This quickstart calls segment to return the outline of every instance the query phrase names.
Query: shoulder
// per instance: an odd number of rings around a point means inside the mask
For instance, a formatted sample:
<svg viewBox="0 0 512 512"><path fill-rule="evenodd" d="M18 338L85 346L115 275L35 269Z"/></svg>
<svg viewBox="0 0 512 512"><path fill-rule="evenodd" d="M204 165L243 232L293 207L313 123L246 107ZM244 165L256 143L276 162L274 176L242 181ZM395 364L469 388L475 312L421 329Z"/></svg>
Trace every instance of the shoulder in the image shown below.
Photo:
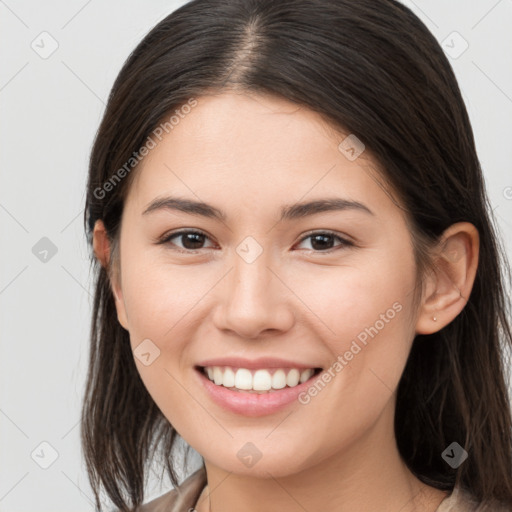
<svg viewBox="0 0 512 512"><path fill-rule="evenodd" d="M505 504L496 502L492 505L487 506L483 506L470 491L464 488L455 486L451 494L446 497L441 503L436 511L437 512L510 512L510 507L506 506Z"/></svg>
<svg viewBox="0 0 512 512"><path fill-rule="evenodd" d="M201 468L188 477L185 481L176 488L149 502L138 507L135 512L189 512L189 509L193 509L200 494L206 484L206 476L203 466Z"/></svg>

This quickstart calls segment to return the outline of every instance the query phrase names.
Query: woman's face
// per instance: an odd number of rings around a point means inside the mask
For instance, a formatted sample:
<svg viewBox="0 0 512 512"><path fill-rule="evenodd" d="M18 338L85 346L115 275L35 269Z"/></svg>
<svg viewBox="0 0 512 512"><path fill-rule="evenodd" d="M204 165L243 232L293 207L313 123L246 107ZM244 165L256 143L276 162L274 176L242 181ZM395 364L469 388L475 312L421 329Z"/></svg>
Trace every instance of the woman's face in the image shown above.
<svg viewBox="0 0 512 512"><path fill-rule="evenodd" d="M283 476L303 470L336 455L352 453L371 439L391 440L396 390L414 337L417 312L413 307L416 271L410 234L402 211L385 191L370 155L352 138L337 146L348 136L331 129L317 114L286 101L269 96L225 93L197 98L197 104L179 119L142 161L125 202L120 237L121 278L115 287L119 322L129 331L135 363L151 396L179 434L211 464L236 473ZM170 198L210 204L195 209L195 214L172 207ZM339 201L336 208L300 206L308 202ZM219 384L212 383L200 368L206 366ZM308 369L322 368L320 375L309 376ZM233 386L259 389L238 391ZM179 231L197 233L169 236ZM299 378L310 379L295 386Z"/></svg>

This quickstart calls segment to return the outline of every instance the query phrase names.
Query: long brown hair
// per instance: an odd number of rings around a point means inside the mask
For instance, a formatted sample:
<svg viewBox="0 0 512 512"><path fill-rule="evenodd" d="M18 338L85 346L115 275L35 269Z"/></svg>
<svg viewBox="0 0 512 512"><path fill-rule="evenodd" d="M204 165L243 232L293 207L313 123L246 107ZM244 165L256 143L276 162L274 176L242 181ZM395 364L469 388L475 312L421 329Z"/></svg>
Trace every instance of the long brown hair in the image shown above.
<svg viewBox="0 0 512 512"><path fill-rule="evenodd" d="M101 485L114 504L123 512L143 503L147 463L158 453L173 485L178 485L174 456L178 435L152 400L136 369L127 332L118 322L109 277L118 261L119 226L125 197L137 168L139 152L161 120L191 99L207 92L233 89L274 94L318 112L334 125L358 136L382 166L384 178L400 196L410 223L420 279L428 267L427 249L453 222L467 221L475 225L480 235L479 264L472 292L462 312L448 325L435 334L416 336L398 388L395 427L399 452L410 469L422 482L447 491L457 484L471 491L484 508L499 499L512 507L512 419L505 372L506 348L511 348L510 305L505 289L511 273L497 234L478 159L471 125L454 73L437 40L409 9L393 0L194 0L176 10L156 25L128 57L115 82L91 152L84 223L90 244L95 221L102 219L113 247L110 268L104 269L90 252L95 281L89 366L81 420L82 447L99 511ZM463 446L470 456L454 470L440 456L453 440Z"/></svg>

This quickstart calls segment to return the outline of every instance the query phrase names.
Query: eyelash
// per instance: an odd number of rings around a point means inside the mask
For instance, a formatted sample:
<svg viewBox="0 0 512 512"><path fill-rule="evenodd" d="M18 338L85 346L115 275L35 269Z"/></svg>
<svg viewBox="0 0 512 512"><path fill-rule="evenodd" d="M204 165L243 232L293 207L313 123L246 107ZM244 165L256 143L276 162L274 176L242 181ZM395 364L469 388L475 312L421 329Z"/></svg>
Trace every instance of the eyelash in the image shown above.
<svg viewBox="0 0 512 512"><path fill-rule="evenodd" d="M354 243L338 235L336 232L328 231L318 231L310 232L307 234L298 242L299 244L309 238L320 235L327 235L335 238L342 243L341 244L328 250L322 250L306 249L310 252L325 254L329 254L343 247L350 247L355 245ZM187 234L194 234L203 235L209 239L208 235L202 231L191 229L183 230L163 235L156 244L167 244L174 238ZM182 253L195 254L204 249L198 249L194 250L190 249L183 249L178 247L171 249Z"/></svg>

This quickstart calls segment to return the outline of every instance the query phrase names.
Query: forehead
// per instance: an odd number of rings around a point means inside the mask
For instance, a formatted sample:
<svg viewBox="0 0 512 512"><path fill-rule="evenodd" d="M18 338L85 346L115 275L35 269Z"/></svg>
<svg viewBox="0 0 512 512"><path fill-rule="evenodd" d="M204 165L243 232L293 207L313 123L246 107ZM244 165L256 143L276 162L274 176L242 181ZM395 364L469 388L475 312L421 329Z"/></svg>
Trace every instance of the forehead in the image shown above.
<svg viewBox="0 0 512 512"><path fill-rule="evenodd" d="M127 200L135 201L139 210L156 196L171 192L219 203L239 201L252 207L270 207L275 203L291 202L339 193L348 199L369 200L383 207L390 201L376 162L366 150L355 160L350 160L338 146L349 134L335 128L318 114L304 107L274 96L242 93L224 93L195 98L198 104L174 117L175 124L160 139L135 171L136 175Z"/></svg>

